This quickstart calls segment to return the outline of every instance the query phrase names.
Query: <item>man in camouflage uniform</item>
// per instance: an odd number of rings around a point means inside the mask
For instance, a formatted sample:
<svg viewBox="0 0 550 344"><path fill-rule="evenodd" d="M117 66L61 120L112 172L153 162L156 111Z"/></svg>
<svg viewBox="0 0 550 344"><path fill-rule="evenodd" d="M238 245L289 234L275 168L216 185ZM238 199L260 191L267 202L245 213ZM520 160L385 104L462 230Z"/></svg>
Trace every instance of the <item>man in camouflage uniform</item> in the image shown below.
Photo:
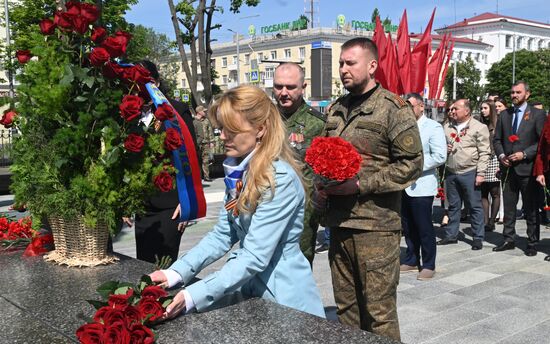
<svg viewBox="0 0 550 344"><path fill-rule="evenodd" d="M274 75L274 82L273 93L278 105L279 110L285 120L290 142L304 163L305 151L310 145L312 140L315 136L319 136L325 125L325 116L321 113L308 105L303 98L304 87L306 87L304 71L298 64L292 63L282 63L276 69ZM319 224L319 218L312 206L311 202L308 202L305 207L304 222L304 227L301 238L300 245L302 251L310 263L313 264L316 236ZM306 164L303 171L303 176L311 191L313 186L311 183L313 172Z"/></svg>
<svg viewBox="0 0 550 344"><path fill-rule="evenodd" d="M212 127L206 115L206 109L202 106L197 106L196 111L195 118L193 122L197 138L198 154L201 160L202 172L202 177L204 181L210 182L209 173L209 168L210 162L213 158L211 150L214 148L214 140Z"/></svg>
<svg viewBox="0 0 550 344"><path fill-rule="evenodd" d="M324 220L331 231L329 254L334 294L340 322L398 340L400 336L396 303L396 294L399 277L400 235L401 225L400 216L401 192L421 175L423 163L421 139L412 109L398 96L384 89L374 81L374 77L378 64L377 48L372 41L366 38L354 38L344 43L341 48L339 72L343 85L351 93L338 99L329 111L326 126L323 134L330 137L339 136L351 143L364 159L358 175L337 185L328 186L316 183L314 202L316 209L326 209Z"/></svg>

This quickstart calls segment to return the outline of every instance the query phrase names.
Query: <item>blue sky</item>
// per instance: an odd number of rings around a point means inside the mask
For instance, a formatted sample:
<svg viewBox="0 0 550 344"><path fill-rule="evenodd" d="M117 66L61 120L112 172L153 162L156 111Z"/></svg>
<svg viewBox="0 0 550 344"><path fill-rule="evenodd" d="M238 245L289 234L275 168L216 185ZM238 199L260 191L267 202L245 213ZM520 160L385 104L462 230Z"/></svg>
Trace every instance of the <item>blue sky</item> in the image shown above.
<svg viewBox="0 0 550 344"><path fill-rule="evenodd" d="M342 14L346 17L346 21L356 20L361 21L369 21L374 7L378 8L382 18L388 16L394 24L398 24L404 9L407 8L409 28L410 32L419 32L426 26L433 8L437 6L434 28L439 28L485 12L496 12L498 3L499 14L507 15L546 23L550 23L550 7L547 0L411 0L370 1L361 0L316 0L320 24L324 27L334 27L337 15ZM218 0L217 4L222 6L226 9L223 14L217 13L215 17L215 22L223 25L222 29L216 31L212 36L222 42L231 41L232 33L226 30L230 28L246 36L249 24L255 24L258 33L259 27L296 20L304 11L304 0L261 0L259 6L250 8L243 5L240 13L233 14L228 9L229 0ZM158 32L174 37L167 0L140 0L127 14L126 18L130 22L154 28Z"/></svg>

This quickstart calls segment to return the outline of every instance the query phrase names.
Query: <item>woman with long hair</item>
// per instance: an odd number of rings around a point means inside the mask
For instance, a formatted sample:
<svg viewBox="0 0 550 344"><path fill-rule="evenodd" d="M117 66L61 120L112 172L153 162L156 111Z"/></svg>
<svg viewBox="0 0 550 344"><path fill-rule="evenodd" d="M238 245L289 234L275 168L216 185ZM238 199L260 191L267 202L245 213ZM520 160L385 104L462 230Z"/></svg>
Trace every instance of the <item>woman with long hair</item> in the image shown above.
<svg viewBox="0 0 550 344"><path fill-rule="evenodd" d="M506 110L508 106L507 105L506 101L503 99L498 97L494 99L494 102L496 110L497 115L504 110Z"/></svg>
<svg viewBox="0 0 550 344"><path fill-rule="evenodd" d="M181 282L186 287L176 295L173 301L167 308L164 318L171 318L184 311L188 312L194 309L202 311L221 306L232 299L259 297L324 318L324 309L308 262L299 247L300 236L303 228L305 193L300 174L301 168L288 142L284 123L275 105L261 89L251 86L239 86L228 91L215 102L210 111L210 117L213 125L221 129L221 138L224 142L227 158L224 163L226 191L225 206L221 209L218 222L210 233L186 254L181 257L167 270L155 271L150 275L153 281L169 288ZM230 255L224 266L218 271L197 282L189 284L200 271L226 254L239 241L239 246Z"/></svg>
<svg viewBox="0 0 550 344"><path fill-rule="evenodd" d="M485 230L486 232L495 230L495 222L498 215L500 204L500 181L497 176L497 172L499 168L499 162L494 152L493 143L493 138L497 120L497 112L495 104L492 100L486 100L481 103L480 113L481 111L480 121L488 127L490 135L490 142L491 156L487 170L485 174L485 179L481 186L482 202L485 220ZM491 199L488 198L490 194Z"/></svg>

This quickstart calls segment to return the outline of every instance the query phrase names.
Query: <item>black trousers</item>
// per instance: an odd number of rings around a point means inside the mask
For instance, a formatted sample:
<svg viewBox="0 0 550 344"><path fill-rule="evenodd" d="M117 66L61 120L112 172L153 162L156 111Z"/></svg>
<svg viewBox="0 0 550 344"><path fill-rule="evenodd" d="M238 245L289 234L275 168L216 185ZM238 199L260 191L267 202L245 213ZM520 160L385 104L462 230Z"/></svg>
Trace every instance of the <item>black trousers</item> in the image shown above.
<svg viewBox="0 0 550 344"><path fill-rule="evenodd" d="M135 226L136 249L137 259L155 263L156 256L160 259L165 256L170 256L173 262L178 258L179 249L182 233L177 230L178 222L171 219L175 206L174 208L151 211L149 211L143 216L136 217Z"/></svg>
<svg viewBox="0 0 550 344"><path fill-rule="evenodd" d="M533 244L540 240L540 226L537 220L537 194L535 177L529 176L518 176L515 172L513 168L509 168L507 172L504 176L505 180L503 187L504 223L503 236L507 242L514 242L516 233L515 229L517 204L521 193L525 218L527 225L527 229L528 243Z"/></svg>

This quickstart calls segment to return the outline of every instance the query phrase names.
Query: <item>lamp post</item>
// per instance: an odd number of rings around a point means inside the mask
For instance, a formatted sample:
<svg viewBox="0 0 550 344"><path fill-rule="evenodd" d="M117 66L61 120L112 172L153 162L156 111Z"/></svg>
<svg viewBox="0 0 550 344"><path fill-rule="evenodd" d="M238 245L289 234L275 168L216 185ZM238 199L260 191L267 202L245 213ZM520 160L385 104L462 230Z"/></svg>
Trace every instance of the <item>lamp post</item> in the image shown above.
<svg viewBox="0 0 550 344"><path fill-rule="evenodd" d="M457 72L457 63L456 59L452 61L454 65L453 68L453 100L456 100L456 96Z"/></svg>
<svg viewBox="0 0 550 344"><path fill-rule="evenodd" d="M516 83L515 82L515 71L516 53L516 36L514 33L513 38L513 49L512 66L512 84Z"/></svg>
<svg viewBox="0 0 550 344"><path fill-rule="evenodd" d="M240 84L240 34L235 31L231 29L226 29L229 31L235 34L236 36L236 46L237 62L236 60L237 66L237 77L236 82L237 80L237 86L241 85Z"/></svg>

